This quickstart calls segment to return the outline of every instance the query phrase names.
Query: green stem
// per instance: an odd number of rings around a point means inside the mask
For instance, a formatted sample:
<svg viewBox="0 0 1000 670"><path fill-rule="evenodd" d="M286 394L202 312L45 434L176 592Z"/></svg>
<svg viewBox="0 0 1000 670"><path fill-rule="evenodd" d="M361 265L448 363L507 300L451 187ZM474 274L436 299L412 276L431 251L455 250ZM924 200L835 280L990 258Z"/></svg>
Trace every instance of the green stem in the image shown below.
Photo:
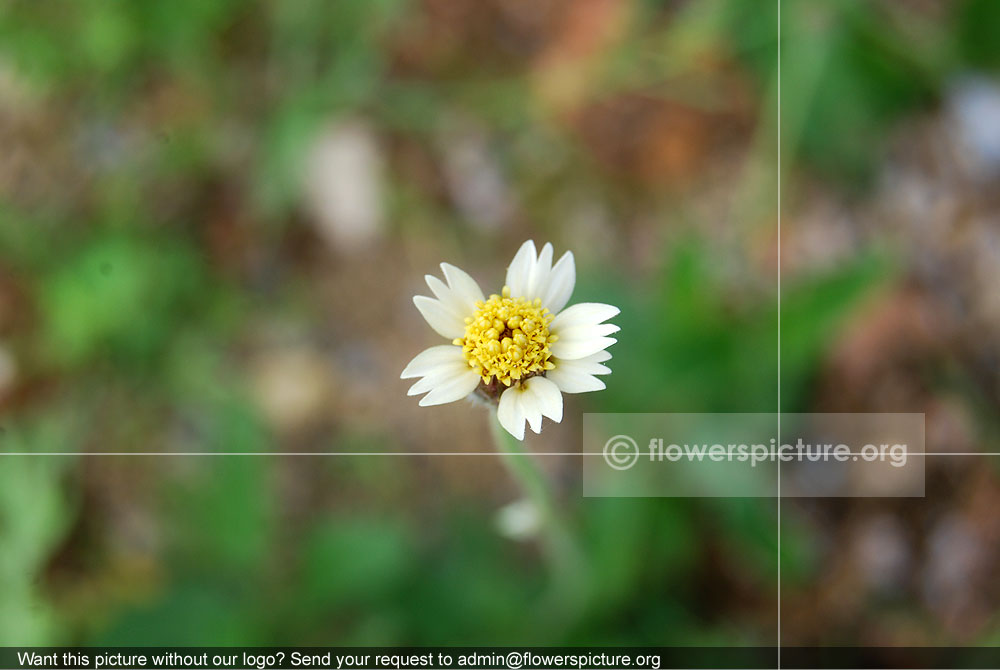
<svg viewBox="0 0 1000 670"><path fill-rule="evenodd" d="M538 511L541 520L540 541L550 571L551 589L547 605L565 620L580 610L586 598L587 571L585 561L574 537L556 505L550 483L533 456L522 443L507 432L500 424L494 411L490 415L491 432L497 449L512 476Z"/></svg>

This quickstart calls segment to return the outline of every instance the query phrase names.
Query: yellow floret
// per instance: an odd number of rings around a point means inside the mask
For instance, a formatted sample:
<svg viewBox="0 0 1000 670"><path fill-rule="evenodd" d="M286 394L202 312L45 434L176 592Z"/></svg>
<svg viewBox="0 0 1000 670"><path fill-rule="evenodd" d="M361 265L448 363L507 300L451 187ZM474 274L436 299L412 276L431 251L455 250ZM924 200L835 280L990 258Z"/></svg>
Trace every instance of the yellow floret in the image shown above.
<svg viewBox="0 0 1000 670"><path fill-rule="evenodd" d="M504 286L502 295L491 295L487 301L477 301L475 314L465 320L466 325L465 336L454 340L454 344L462 346L463 353L470 366L479 372L484 383L489 384L494 378L507 386L520 379L552 369L550 346L557 338L549 333L549 325L553 318L549 311L541 306L540 300L529 301L522 298L511 297L509 287Z"/></svg>

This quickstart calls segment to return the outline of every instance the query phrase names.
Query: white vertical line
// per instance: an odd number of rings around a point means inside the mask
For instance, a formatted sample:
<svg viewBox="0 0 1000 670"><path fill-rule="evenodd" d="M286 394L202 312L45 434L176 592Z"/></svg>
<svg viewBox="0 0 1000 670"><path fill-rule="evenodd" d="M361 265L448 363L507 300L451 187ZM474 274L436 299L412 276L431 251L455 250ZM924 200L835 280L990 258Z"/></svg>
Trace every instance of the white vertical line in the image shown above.
<svg viewBox="0 0 1000 670"><path fill-rule="evenodd" d="M781 248L781 0L777 0L777 415L778 419L777 436L779 451L781 443ZM781 669L781 474L780 469L781 461L780 454L777 463L777 668Z"/></svg>
<svg viewBox="0 0 1000 670"><path fill-rule="evenodd" d="M781 462L780 456L781 436L781 205L781 49L781 0L777 0L777 146L777 419L777 438L779 450L779 457L777 463L777 668L781 669L781 474L780 470Z"/></svg>

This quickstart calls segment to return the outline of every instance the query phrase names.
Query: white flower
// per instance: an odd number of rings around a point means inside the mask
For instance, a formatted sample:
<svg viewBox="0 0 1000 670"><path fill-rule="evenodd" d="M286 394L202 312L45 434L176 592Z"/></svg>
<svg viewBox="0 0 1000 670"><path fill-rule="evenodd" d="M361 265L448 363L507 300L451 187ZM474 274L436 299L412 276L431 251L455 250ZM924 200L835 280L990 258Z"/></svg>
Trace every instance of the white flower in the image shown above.
<svg viewBox="0 0 1000 670"><path fill-rule="evenodd" d="M575 266L572 252L566 252L554 266L552 244L546 244L538 254L533 241L523 243L507 270L506 283L501 293L485 298L476 281L461 269L443 262L441 266L447 283L431 275L424 277L435 297L414 296L414 303L430 326L452 344L432 347L420 353L405 368L400 378L420 378L409 390L408 395L426 394L418 404L428 406L454 402L475 392L498 402L497 415L501 425L518 440L523 439L525 421L538 434L544 416L559 423L563 410L562 394L602 390L606 385L595 376L612 372L603 363L612 357L605 349L617 341L609 336L620 328L605 322L620 312L615 306L597 303L579 303L563 310L575 286Z"/></svg>

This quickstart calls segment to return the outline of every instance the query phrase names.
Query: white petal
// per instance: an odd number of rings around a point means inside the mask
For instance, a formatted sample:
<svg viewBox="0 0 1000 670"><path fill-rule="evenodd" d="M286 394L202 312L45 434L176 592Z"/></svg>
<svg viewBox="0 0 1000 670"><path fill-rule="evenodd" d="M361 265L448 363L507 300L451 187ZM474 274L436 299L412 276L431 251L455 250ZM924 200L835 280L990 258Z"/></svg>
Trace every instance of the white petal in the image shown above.
<svg viewBox="0 0 1000 670"><path fill-rule="evenodd" d="M547 308L551 313L556 314L566 305L574 289L576 276L573 252L567 251L554 266L549 274L548 285L539 297L542 301L542 306Z"/></svg>
<svg viewBox="0 0 1000 670"><path fill-rule="evenodd" d="M521 386L527 386L528 392L535 400L542 415L547 417L558 423L562 420L563 408L562 398L558 385L544 377L534 377L525 381Z"/></svg>
<svg viewBox="0 0 1000 670"><path fill-rule="evenodd" d="M591 363L586 370L580 369L588 374L597 375L605 375L609 374L613 371L606 366L599 363ZM581 360L587 360L586 359L579 359ZM567 361L570 362L576 362L574 361Z"/></svg>
<svg viewBox="0 0 1000 670"><path fill-rule="evenodd" d="M558 314L550 325L550 331L557 334L560 330L580 325L595 325L603 322L619 314L620 310L616 306L598 303L579 303L569 307Z"/></svg>
<svg viewBox="0 0 1000 670"><path fill-rule="evenodd" d="M400 375L400 379L405 379L425 376L432 373L436 369L444 364L465 362L461 347L453 345L441 345L426 349L413 358Z"/></svg>
<svg viewBox="0 0 1000 670"><path fill-rule="evenodd" d="M546 378L555 382L563 393L580 393L601 390L605 388L604 382L593 375L608 374L612 371L597 360L607 360L610 356L606 351L602 351L578 360L572 360L552 359L556 367L546 373Z"/></svg>
<svg viewBox="0 0 1000 670"><path fill-rule="evenodd" d="M607 387L604 382L598 378L590 374L582 373L567 369L550 370L547 374L547 378L552 380L559 388L564 393L582 393L602 390Z"/></svg>
<svg viewBox="0 0 1000 670"><path fill-rule="evenodd" d="M525 293L520 296L532 301L541 297L543 291L547 288L550 274L553 254L553 248L551 243L546 243L538 256L530 274L530 278Z"/></svg>
<svg viewBox="0 0 1000 670"><path fill-rule="evenodd" d="M533 431L537 434L541 432L542 417L540 400L536 395L530 392L522 385L519 389L519 395L518 399L526 420Z"/></svg>
<svg viewBox="0 0 1000 670"><path fill-rule="evenodd" d="M518 440L523 440L525 417L520 401L521 391L516 387L512 386L503 392L499 400L497 416L502 427Z"/></svg>
<svg viewBox="0 0 1000 670"><path fill-rule="evenodd" d="M443 306L463 319L473 314L475 310L475 303L484 299L482 292L475 280L461 269L446 263L442 263L441 267L444 273L447 283L432 275L425 275L425 280L433 293Z"/></svg>
<svg viewBox="0 0 1000 670"><path fill-rule="evenodd" d="M421 378L408 389L407 394L409 396L419 395L427 392L434 388L434 386L440 383L440 376L430 376Z"/></svg>
<svg viewBox="0 0 1000 670"><path fill-rule="evenodd" d="M456 311L438 300L424 296L415 296L412 300L429 325L439 334L449 339L453 339L464 335L465 329L464 317Z"/></svg>
<svg viewBox="0 0 1000 670"><path fill-rule="evenodd" d="M620 310L612 305L596 303L579 303L564 310L555 317L550 325L550 331L560 338L552 346L552 356L564 359L577 359L592 355L606 348L617 341L606 336L620 330L613 324L600 323L618 314Z"/></svg>
<svg viewBox="0 0 1000 670"><path fill-rule="evenodd" d="M466 397L476 389L480 380L480 374L467 366L464 370L435 388L420 400L419 406L428 406L444 404L456 401Z"/></svg>
<svg viewBox="0 0 1000 670"><path fill-rule="evenodd" d="M587 339L595 337L605 337L620 331L620 327L614 324L606 323L607 324L585 325L575 325L571 327L561 329L557 332L560 340L572 340Z"/></svg>
<svg viewBox="0 0 1000 670"><path fill-rule="evenodd" d="M408 389L408 395L416 395L430 391L419 403L423 406L441 404L457 400L471 393L478 384L479 376L475 370L469 367L462 354L461 348L453 345L443 345L429 348L417 355L403 371L401 378L422 377Z"/></svg>
<svg viewBox="0 0 1000 670"><path fill-rule="evenodd" d="M430 391L448 382L457 377L466 373L471 369L467 364L461 363L446 363L435 369L411 386L406 395L416 395Z"/></svg>
<svg viewBox="0 0 1000 670"><path fill-rule="evenodd" d="M601 363L611 359L613 357L609 351L604 350L585 358L584 360L589 360L597 363Z"/></svg>
<svg viewBox="0 0 1000 670"><path fill-rule="evenodd" d="M429 274L425 276L425 280L434 295L445 308L456 314L460 314L465 313L467 317L473 313L474 308L465 305L463 300L458 297L445 282L434 276Z"/></svg>
<svg viewBox="0 0 1000 670"><path fill-rule="evenodd" d="M610 374L611 370L606 366L601 363L598 359L606 361L610 356L607 351L601 351L589 356L573 360L566 360L555 358L551 359L557 368L567 369L587 374Z"/></svg>
<svg viewBox="0 0 1000 670"><path fill-rule="evenodd" d="M610 374L611 370L600 362L608 360L612 356L606 351L600 351L595 354L576 360L564 360L556 357L552 361L556 367L544 374L546 379L550 379L557 384L563 393L586 393L590 391L601 391L604 387L604 382L593 376Z"/></svg>
<svg viewBox="0 0 1000 670"><path fill-rule="evenodd" d="M525 420L536 434L541 432L543 416L558 422L562 419L563 408L562 397L558 386L553 382L543 377L534 377L506 390L501 396L498 417L506 430L519 439L523 439Z"/></svg>
<svg viewBox="0 0 1000 670"><path fill-rule="evenodd" d="M617 342L615 338L601 337L596 337L587 339L571 340L559 340L552 345L551 352L554 357L568 360L579 359L596 353Z"/></svg>
<svg viewBox="0 0 1000 670"><path fill-rule="evenodd" d="M506 285L510 287L512 296L523 297L531 279L531 274L536 261L536 249L533 241L527 240L519 249L508 268L506 276Z"/></svg>
<svg viewBox="0 0 1000 670"><path fill-rule="evenodd" d="M475 307L476 302L485 300L484 294L476 281L469 275L458 267L445 263L441 263L441 267L444 273L449 285L456 297L460 299L462 304L468 307L471 314Z"/></svg>

